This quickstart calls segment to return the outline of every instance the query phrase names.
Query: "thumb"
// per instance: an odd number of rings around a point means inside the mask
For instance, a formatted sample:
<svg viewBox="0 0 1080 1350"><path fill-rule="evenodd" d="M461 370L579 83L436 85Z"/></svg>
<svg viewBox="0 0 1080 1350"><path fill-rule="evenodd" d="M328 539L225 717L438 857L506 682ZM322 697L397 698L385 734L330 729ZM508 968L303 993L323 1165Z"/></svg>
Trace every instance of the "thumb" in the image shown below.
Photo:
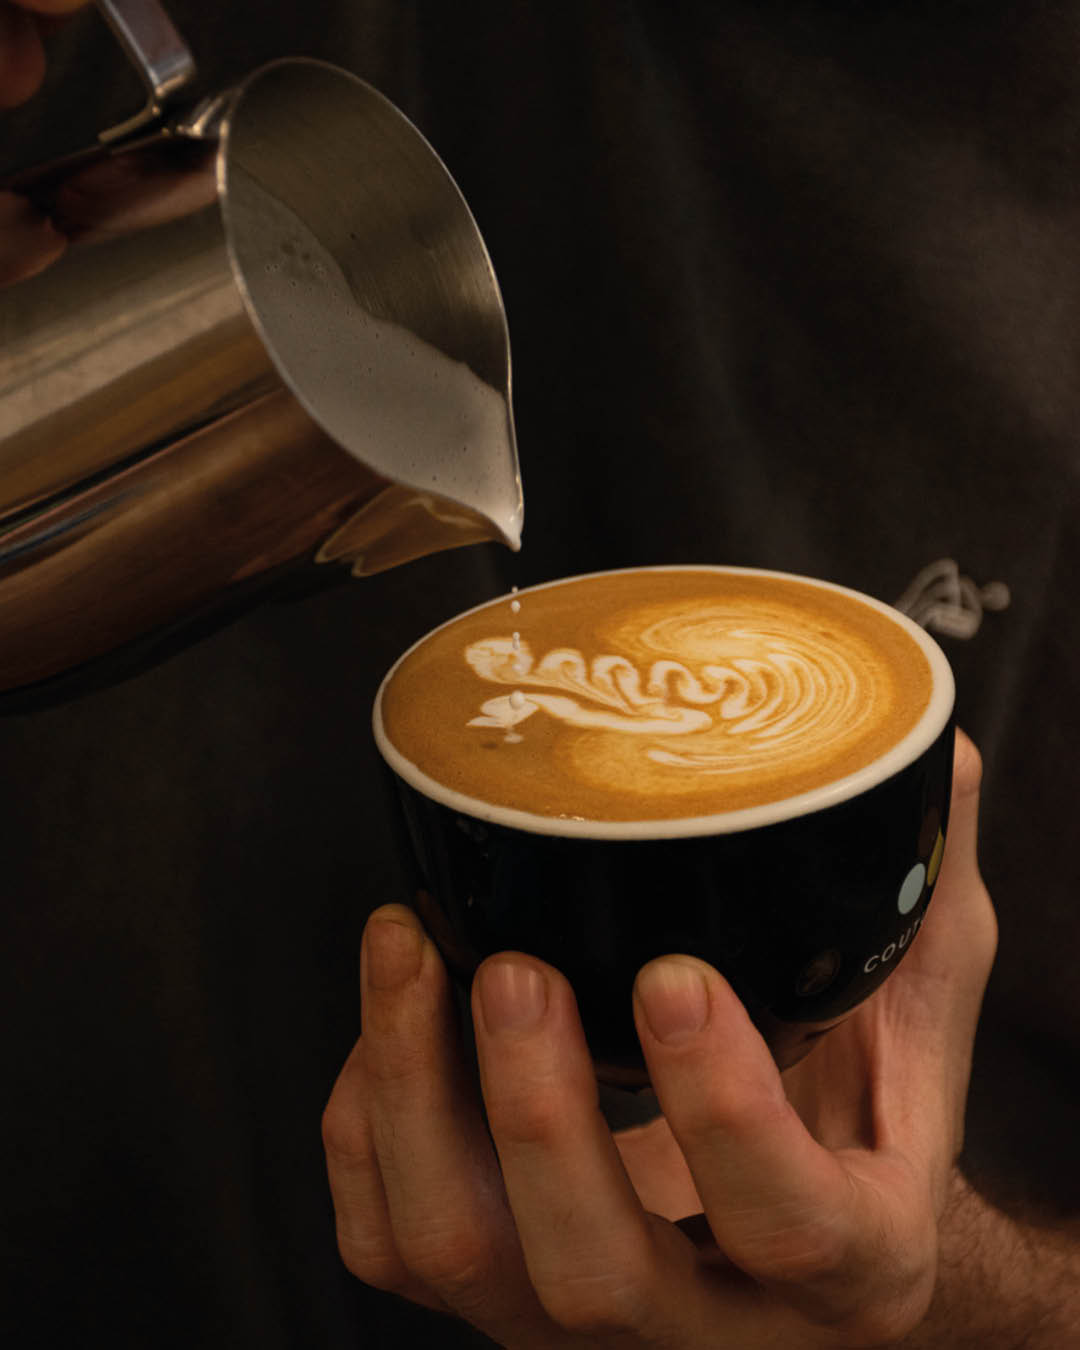
<svg viewBox="0 0 1080 1350"><path fill-rule="evenodd" d="M933 1164L939 1192L963 1140L964 1118L974 1039L983 996L997 946L997 925L991 900L981 877L977 855L981 762L977 749L964 733L957 731L952 796L945 852L934 895L921 929L905 961L878 994L879 1009L906 1052L893 1062L892 1073L879 1089L885 1113L912 1147Z"/></svg>
<svg viewBox="0 0 1080 1350"><path fill-rule="evenodd" d="M900 973L940 981L954 993L980 1001L993 961L997 944L997 925L993 907L979 870L978 839L982 762L977 748L966 734L958 730L956 736L952 793L945 851L934 895L918 939Z"/></svg>

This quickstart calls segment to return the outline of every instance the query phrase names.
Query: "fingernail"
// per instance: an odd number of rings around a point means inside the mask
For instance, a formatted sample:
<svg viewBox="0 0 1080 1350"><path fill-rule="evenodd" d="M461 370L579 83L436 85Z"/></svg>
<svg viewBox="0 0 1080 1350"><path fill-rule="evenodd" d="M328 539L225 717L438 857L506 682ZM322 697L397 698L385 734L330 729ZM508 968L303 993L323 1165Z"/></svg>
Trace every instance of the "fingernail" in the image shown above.
<svg viewBox="0 0 1080 1350"><path fill-rule="evenodd" d="M389 919L373 919L368 923L363 940L363 969L364 979L369 988L386 990L398 987L416 976L420 968L424 937L418 928L410 924Z"/></svg>
<svg viewBox="0 0 1080 1350"><path fill-rule="evenodd" d="M708 1020L709 1006L708 990L701 972L694 965L675 959L662 959L650 963L639 973L636 989L649 1029L656 1039L668 1045L679 1045L701 1030Z"/></svg>
<svg viewBox="0 0 1080 1350"><path fill-rule="evenodd" d="M541 973L532 966L519 961L499 960L484 966L479 975L479 992L484 1023L489 1032L496 1034L525 1032L538 1024L547 1007L546 983Z"/></svg>

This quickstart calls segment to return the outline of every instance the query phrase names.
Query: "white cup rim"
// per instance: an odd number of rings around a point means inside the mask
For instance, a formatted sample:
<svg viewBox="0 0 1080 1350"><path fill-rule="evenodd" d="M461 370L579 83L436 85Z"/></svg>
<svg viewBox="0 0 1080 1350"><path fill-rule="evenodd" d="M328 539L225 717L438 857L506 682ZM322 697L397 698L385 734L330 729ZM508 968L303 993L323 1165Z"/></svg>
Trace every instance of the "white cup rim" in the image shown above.
<svg viewBox="0 0 1080 1350"><path fill-rule="evenodd" d="M855 589L821 579L777 570L716 564L668 564L609 569L544 582L504 596L495 597L458 614L425 634L397 659L380 684L373 706L373 731L380 754L398 777L424 796L452 810L481 821L536 834L595 840L651 840L702 837L750 830L822 811L858 796L883 783L911 765L936 742L950 721L955 699L955 682L949 662L937 642L909 617L892 606ZM609 821L550 816L497 805L452 790L425 773L390 742L382 722L382 694L398 668L415 649L439 631L466 616L505 601L595 577L648 572L711 572L794 581L849 596L884 614L910 636L925 654L932 672L931 700L914 726L899 742L858 770L812 790L758 805L710 814L671 818Z"/></svg>

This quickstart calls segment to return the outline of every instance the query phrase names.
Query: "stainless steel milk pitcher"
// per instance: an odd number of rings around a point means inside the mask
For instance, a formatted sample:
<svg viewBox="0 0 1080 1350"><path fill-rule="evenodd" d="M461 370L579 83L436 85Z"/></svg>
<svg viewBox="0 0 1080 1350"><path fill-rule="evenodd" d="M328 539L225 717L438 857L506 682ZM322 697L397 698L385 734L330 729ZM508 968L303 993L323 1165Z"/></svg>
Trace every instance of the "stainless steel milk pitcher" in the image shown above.
<svg viewBox="0 0 1080 1350"><path fill-rule="evenodd" d="M145 77L148 107L85 155L37 169L8 186L44 202L72 243L51 267L0 291L0 691L33 687L296 565L344 563L365 574L444 548L491 538L518 548L523 508L510 400L509 346L503 307L490 259L465 201L436 154L402 113L370 86L331 65L301 58L274 61L219 96L184 105L194 63L158 6L126 0L99 3Z"/></svg>

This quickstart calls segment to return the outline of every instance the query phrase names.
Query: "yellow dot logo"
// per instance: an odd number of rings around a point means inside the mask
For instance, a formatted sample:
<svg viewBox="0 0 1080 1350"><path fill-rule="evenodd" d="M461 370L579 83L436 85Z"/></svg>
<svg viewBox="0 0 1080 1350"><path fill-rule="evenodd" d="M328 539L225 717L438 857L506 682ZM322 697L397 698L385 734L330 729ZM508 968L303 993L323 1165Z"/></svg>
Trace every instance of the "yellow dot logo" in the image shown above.
<svg viewBox="0 0 1080 1350"><path fill-rule="evenodd" d="M945 843L944 835L939 828L932 853L927 868L927 885L933 885L937 878L940 869L944 851Z"/></svg>

